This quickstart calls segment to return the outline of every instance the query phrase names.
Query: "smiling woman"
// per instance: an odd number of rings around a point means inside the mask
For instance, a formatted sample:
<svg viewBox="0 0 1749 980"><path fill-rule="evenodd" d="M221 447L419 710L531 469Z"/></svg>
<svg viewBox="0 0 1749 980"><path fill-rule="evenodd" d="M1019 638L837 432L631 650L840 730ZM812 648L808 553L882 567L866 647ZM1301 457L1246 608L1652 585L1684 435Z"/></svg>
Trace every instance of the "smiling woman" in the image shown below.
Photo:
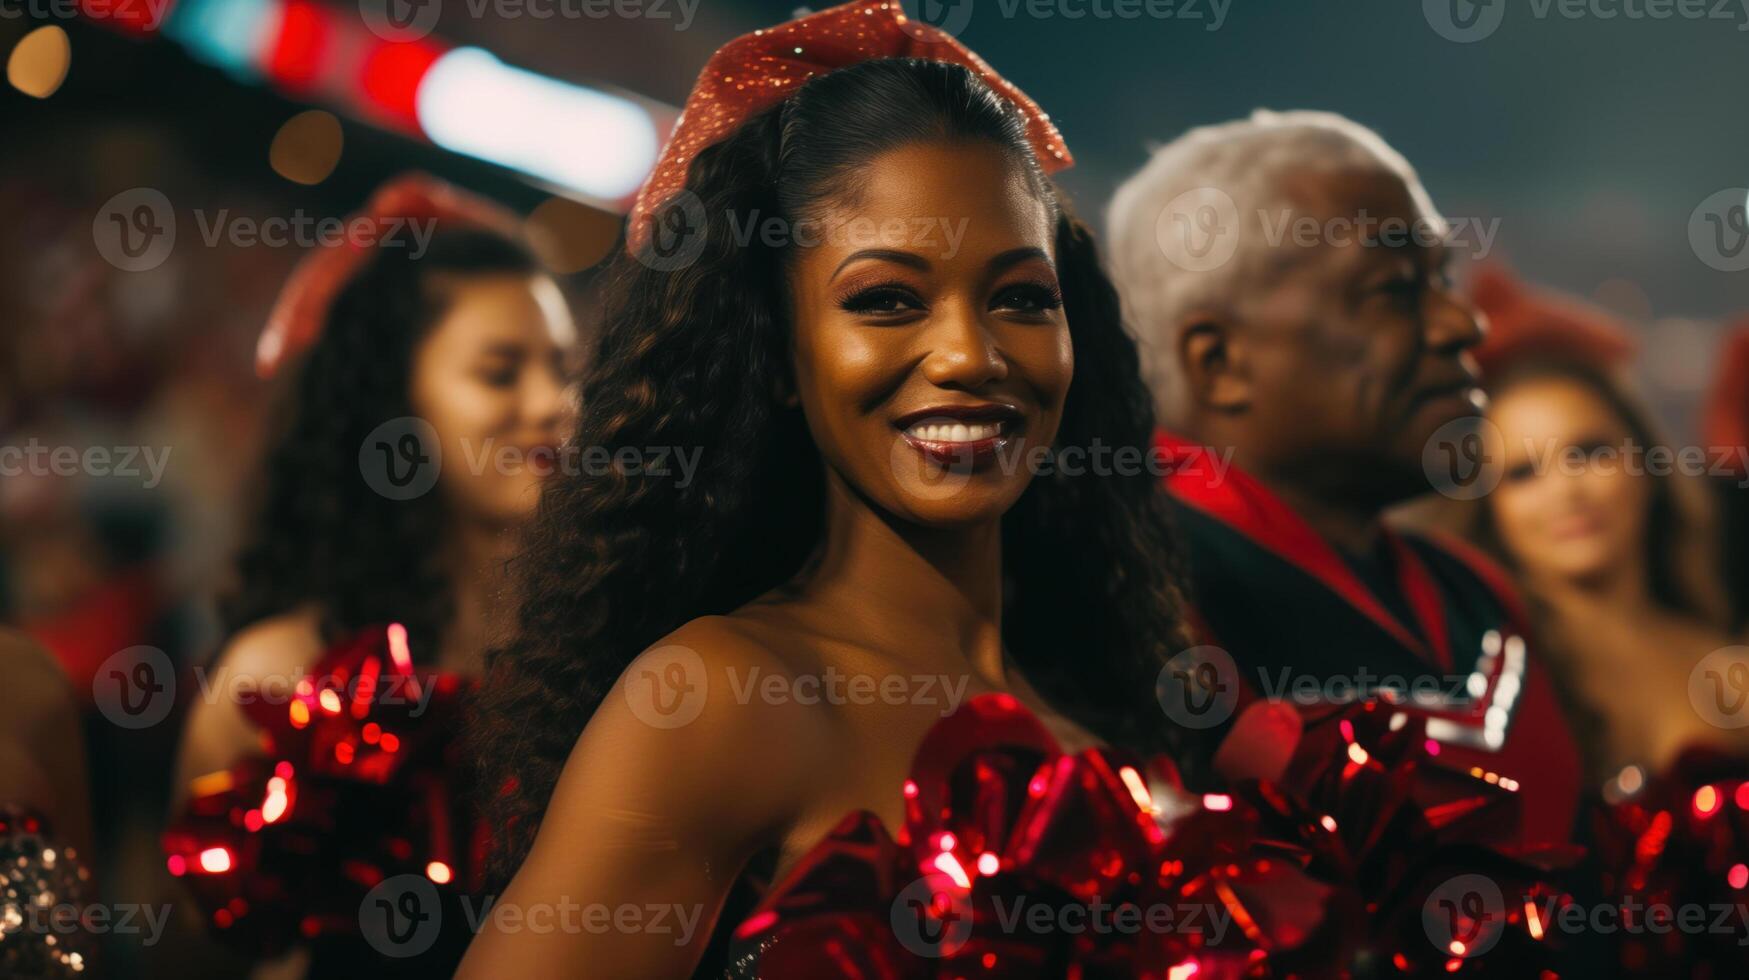
<svg viewBox="0 0 1749 980"><path fill-rule="evenodd" d="M349 226L385 229L420 223L428 236L414 249L380 236L328 245L309 254L286 288L258 348L262 374L290 366L276 431L267 445L254 524L237 563L238 585L223 609L227 634L206 694L190 711L177 764L176 799L185 806L164 841L168 868L198 899L206 924L230 945L296 973L307 950L309 976L357 975L376 955L355 916L317 918L311 907L360 907L376 882L410 874L451 903L475 884L474 817L455 771L454 705L480 672L490 609L517 526L531 517L566 422L565 362L575 329L559 288L520 239L501 230L496 210L433 179L414 175L389 184ZM457 914L443 933L395 964L408 975L429 976L450 970L467 935ZM299 877L298 866L328 870Z"/></svg>
<svg viewBox="0 0 1749 980"><path fill-rule="evenodd" d="M682 127L674 143L698 154L664 198L646 189L615 274L599 357L584 389L583 445L702 448L694 484L621 472L561 477L548 491L525 553L519 634L489 658L480 745L498 796L503 870L516 872L499 906L529 910L587 899L703 910L709 927L685 942L636 928L536 935L490 922L470 950L463 976L529 972L678 977L704 963L720 973L729 940L753 938L777 913L750 905L769 874L801 874L833 849L831 830L849 813L899 831L918 792L911 761L940 719L943 683L990 732L1049 731L1057 745L1169 749L1152 686L1183 635L1163 503L1152 476L1044 477L1000 462L1034 446L1149 446L1154 424L1136 355L1090 239L1044 172L1065 156L1041 113L964 50L874 3L839 8L729 45L706 70L700 85L776 69L743 49L764 44L837 55L808 81L726 125L711 105L687 115L714 139ZM863 678L879 698L772 696L834 676ZM810 234L736 237L758 215ZM953 860L995 871L997 855L968 853ZM771 951L757 940L740 969Z"/></svg>

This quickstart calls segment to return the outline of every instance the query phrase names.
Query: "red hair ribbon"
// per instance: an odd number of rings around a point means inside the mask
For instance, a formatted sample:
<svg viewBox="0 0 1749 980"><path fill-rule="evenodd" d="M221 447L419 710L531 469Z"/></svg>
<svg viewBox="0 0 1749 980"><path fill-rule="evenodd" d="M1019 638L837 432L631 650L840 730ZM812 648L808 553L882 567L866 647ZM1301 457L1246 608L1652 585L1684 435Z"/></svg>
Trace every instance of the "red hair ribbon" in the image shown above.
<svg viewBox="0 0 1749 980"><path fill-rule="evenodd" d="M256 371L263 379L272 377L283 363L309 347L319 337L334 298L372 253L377 242L405 233L409 221L428 221L477 227L515 238L520 232L516 215L494 203L461 190L430 175L414 172L392 179L374 193L362 211L346 219L341 243L319 247L302 258L281 290L257 344Z"/></svg>
<svg viewBox="0 0 1749 980"><path fill-rule="evenodd" d="M1716 376L1705 398L1701 423L1703 437L1709 446L1718 447L1749 446L1749 317L1745 317L1728 330Z"/></svg>
<svg viewBox="0 0 1749 980"><path fill-rule="evenodd" d="M1048 115L1031 99L948 33L907 17L897 0L858 0L805 16L777 27L757 31L728 42L713 55L700 74L669 141L636 198L628 221L627 248L634 251L647 241L649 215L683 188L692 159L704 148L725 138L752 116L785 100L809 79L832 70L882 58L913 58L963 65L1024 113L1028 137L1043 169L1050 174L1073 165L1072 157Z"/></svg>
<svg viewBox="0 0 1749 980"><path fill-rule="evenodd" d="M1473 352L1485 380L1524 358L1549 355L1607 370L1623 365L1637 352L1637 344L1626 326L1607 312L1578 299L1550 290L1536 289L1522 282L1501 264L1492 263L1479 268L1472 287L1472 299L1489 320L1489 330L1482 344Z"/></svg>

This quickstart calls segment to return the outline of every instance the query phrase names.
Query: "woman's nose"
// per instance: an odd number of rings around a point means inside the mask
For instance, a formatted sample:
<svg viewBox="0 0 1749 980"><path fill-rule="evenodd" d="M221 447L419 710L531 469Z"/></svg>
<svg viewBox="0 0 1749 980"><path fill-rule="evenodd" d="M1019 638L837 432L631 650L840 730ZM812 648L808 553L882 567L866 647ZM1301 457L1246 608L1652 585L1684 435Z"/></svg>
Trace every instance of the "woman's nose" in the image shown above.
<svg viewBox="0 0 1749 980"><path fill-rule="evenodd" d="M1007 378L1008 365L994 337L976 311L954 308L935 318L928 337L930 349L924 364L925 377L938 387L972 389Z"/></svg>

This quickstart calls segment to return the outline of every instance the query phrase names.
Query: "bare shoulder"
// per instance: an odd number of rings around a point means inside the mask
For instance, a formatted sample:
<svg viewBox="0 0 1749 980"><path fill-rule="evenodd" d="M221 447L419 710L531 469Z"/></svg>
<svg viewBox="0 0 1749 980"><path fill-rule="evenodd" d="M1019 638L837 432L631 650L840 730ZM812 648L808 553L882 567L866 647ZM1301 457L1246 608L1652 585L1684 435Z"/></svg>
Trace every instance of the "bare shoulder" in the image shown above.
<svg viewBox="0 0 1749 980"><path fill-rule="evenodd" d="M63 701L72 697L71 682L50 653L25 635L9 630L0 629L0 677L7 678L4 688L18 694L21 706L44 700Z"/></svg>
<svg viewBox="0 0 1749 980"><path fill-rule="evenodd" d="M709 616L691 621L650 646L627 666L589 726L630 730L640 742L685 746L701 750L715 762L733 762L743 751L758 750L764 766L779 765L792 758L805 762L806 754L830 725L818 707L770 695L796 676L795 656L785 654L766 632L733 616Z"/></svg>
<svg viewBox="0 0 1749 980"><path fill-rule="evenodd" d="M791 659L781 655L758 632L732 617L713 616L691 621L649 647L628 665L593 715L573 749L554 798L562 806L565 797L610 798L631 809L666 814L683 823L692 817L712 823L712 832L764 836L782 826L802 806L823 765L830 760L835 738L829 717L819 707L769 698L773 683L780 687L795 676Z"/></svg>
<svg viewBox="0 0 1749 980"><path fill-rule="evenodd" d="M0 629L0 732L35 732L64 720L75 720L78 716L78 703L73 684L52 654L23 634Z"/></svg>
<svg viewBox="0 0 1749 980"><path fill-rule="evenodd" d="M314 666L322 655L323 647L319 614L313 609L300 609L264 619L235 633L226 645L218 662L219 669L236 677L245 677L257 680L300 675Z"/></svg>

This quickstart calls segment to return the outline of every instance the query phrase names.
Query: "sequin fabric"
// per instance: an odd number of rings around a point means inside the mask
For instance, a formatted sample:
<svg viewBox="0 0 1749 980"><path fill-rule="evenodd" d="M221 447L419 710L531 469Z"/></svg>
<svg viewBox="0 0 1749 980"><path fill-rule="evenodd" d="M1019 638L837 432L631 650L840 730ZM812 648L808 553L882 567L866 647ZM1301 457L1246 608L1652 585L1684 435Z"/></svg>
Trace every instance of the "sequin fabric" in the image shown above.
<svg viewBox="0 0 1749 980"><path fill-rule="evenodd" d="M41 816L16 807L0 806L0 978L60 978L86 975L92 963L95 935L86 923L90 874L74 849L58 842Z"/></svg>
<svg viewBox="0 0 1749 980"><path fill-rule="evenodd" d="M1029 139L1043 169L1049 174L1072 166L1073 160L1056 127L1036 103L950 35L934 27L908 18L898 2L863 1L835 6L776 27L755 31L723 45L706 64L689 96L671 138L637 196L628 221L628 249L634 252L647 242L651 215L683 188L691 162L701 150L725 138L750 117L786 99L811 78L844 67L880 58L913 58L964 65L1025 114Z"/></svg>

